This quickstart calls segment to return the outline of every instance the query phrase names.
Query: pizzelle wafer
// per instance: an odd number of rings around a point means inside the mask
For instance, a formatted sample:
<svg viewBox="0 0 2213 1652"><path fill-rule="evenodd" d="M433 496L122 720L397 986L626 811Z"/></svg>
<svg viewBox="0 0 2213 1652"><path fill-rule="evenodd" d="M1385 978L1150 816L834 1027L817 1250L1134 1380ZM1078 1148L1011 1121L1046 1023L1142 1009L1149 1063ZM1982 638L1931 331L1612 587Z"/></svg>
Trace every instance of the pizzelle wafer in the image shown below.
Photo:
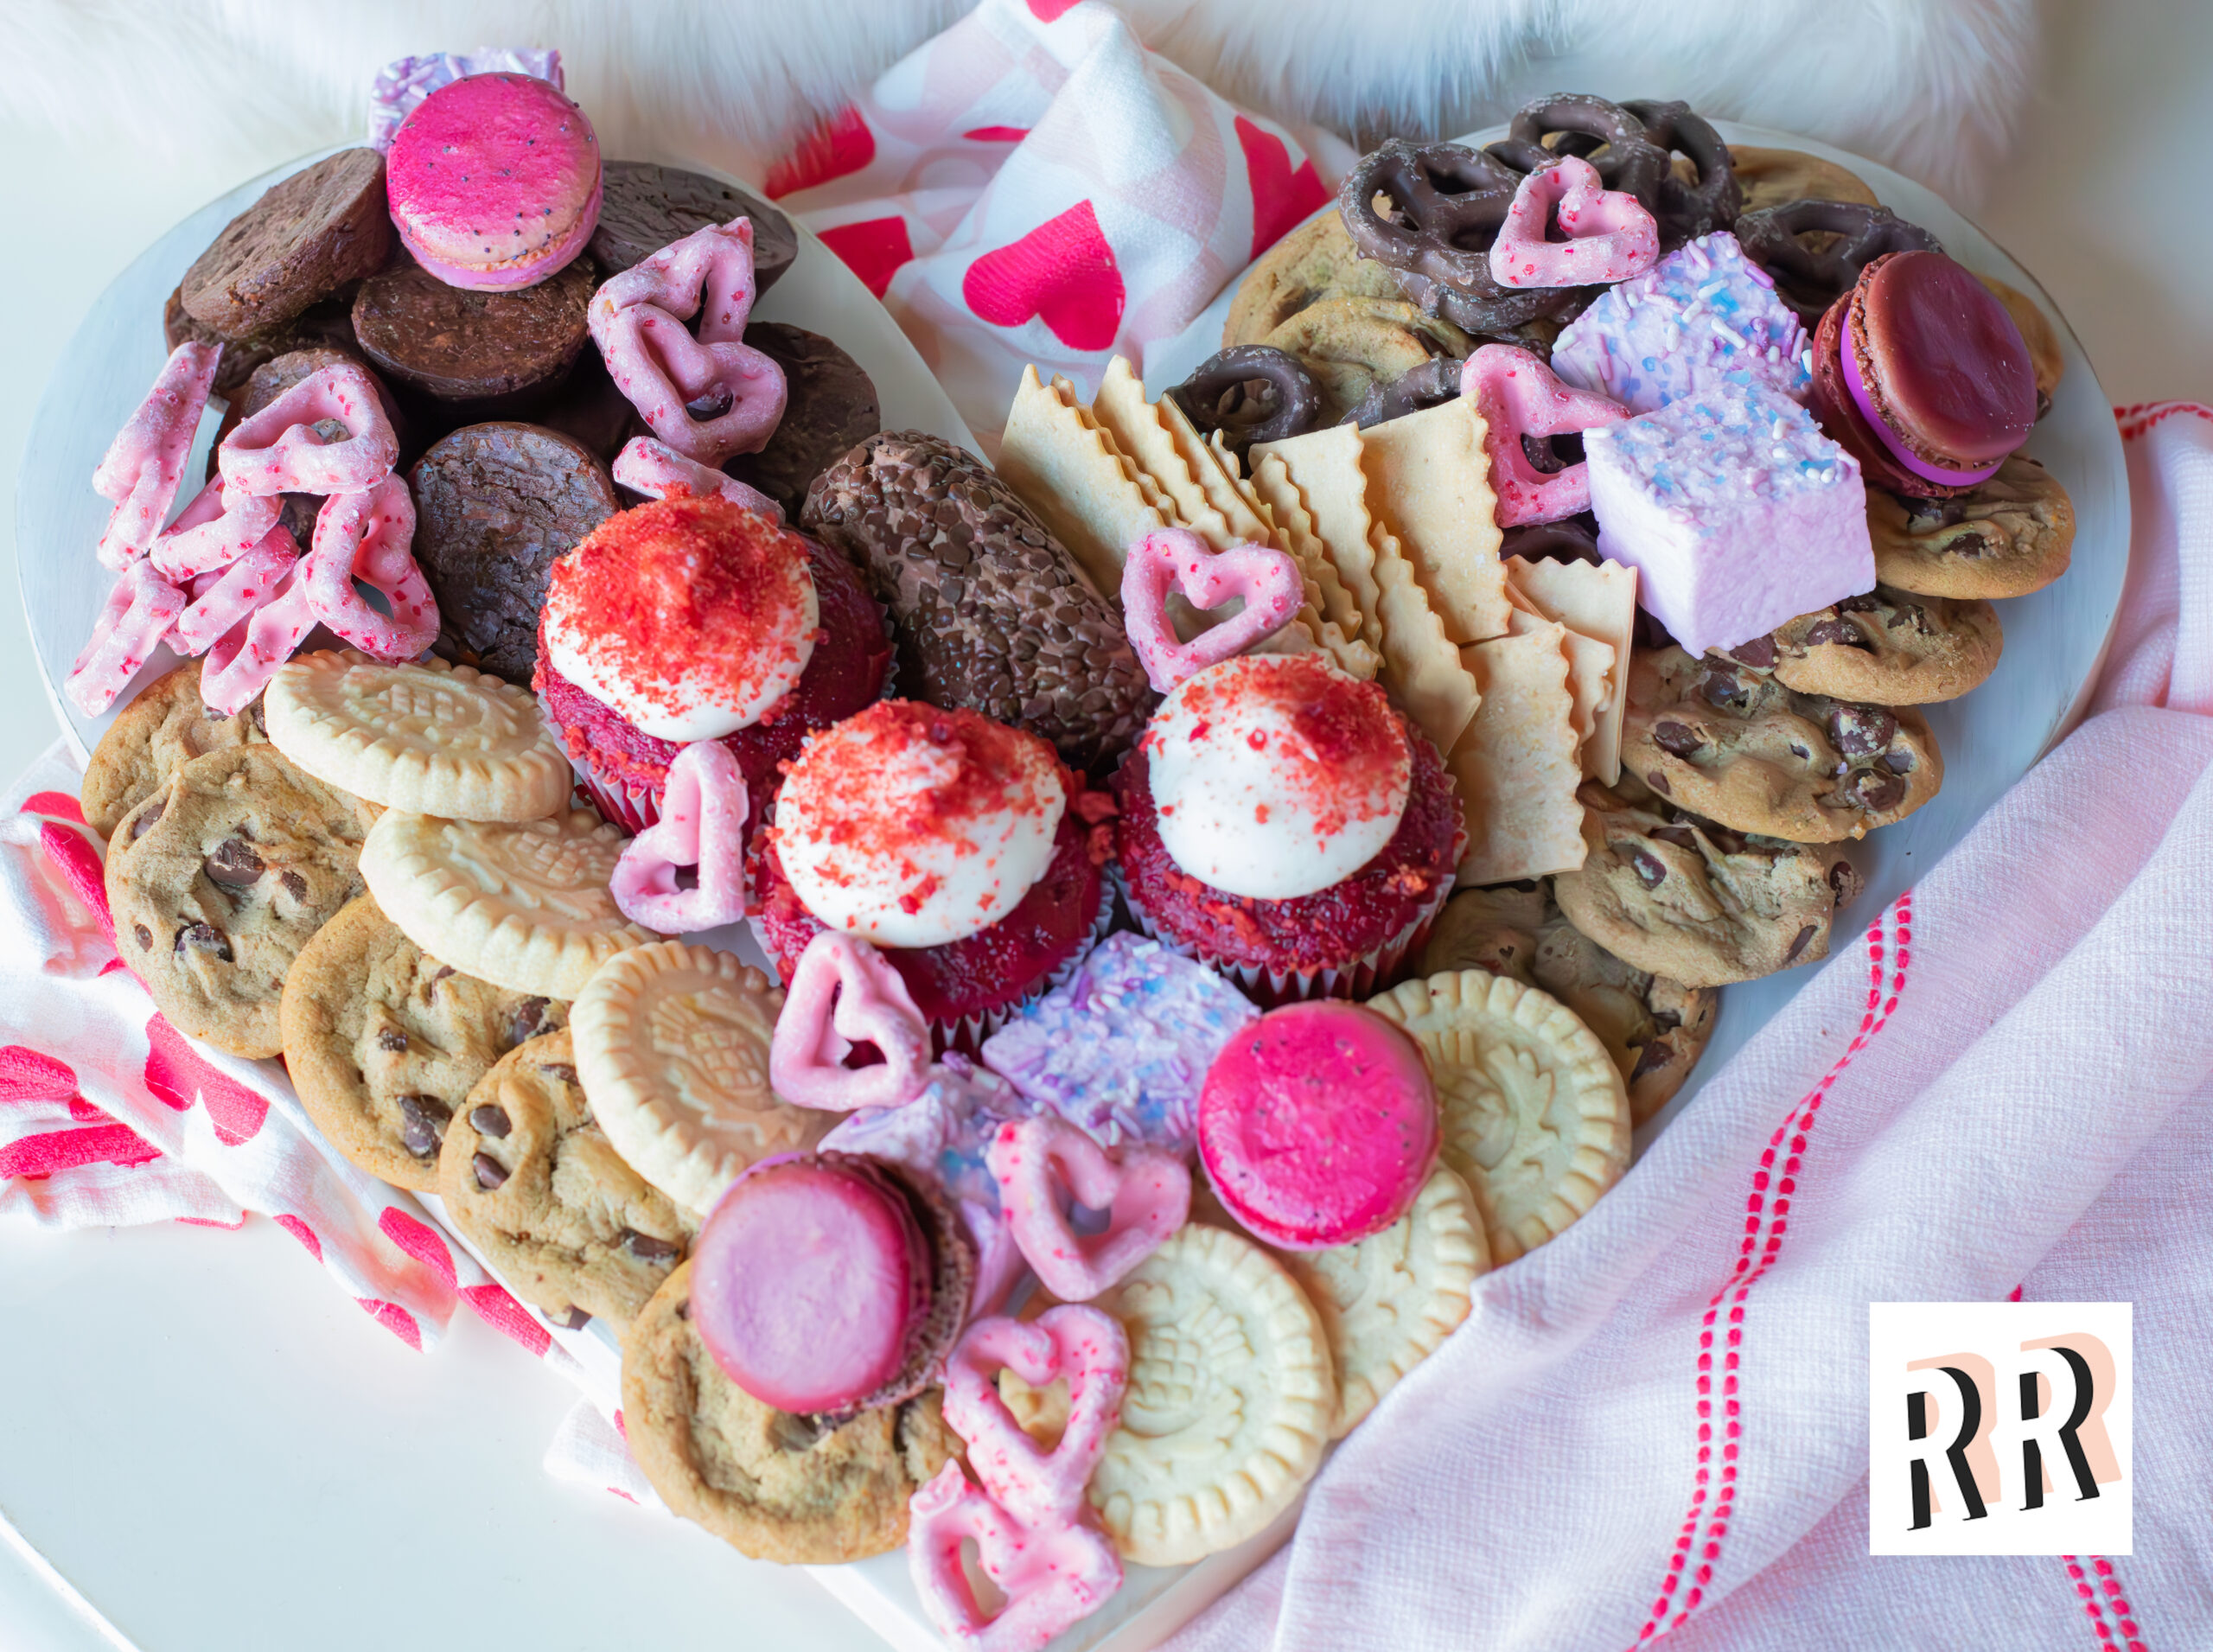
<svg viewBox="0 0 2213 1652"><path fill-rule="evenodd" d="M1606 646L1612 653L1606 673L1606 691L1583 752L1584 774L1610 786L1619 778L1622 724L1627 705L1626 686L1636 614L1637 571L1610 560L1599 564L1515 558L1505 562L1509 592L1518 594L1537 614L1566 625L1571 633Z"/></svg>
<svg viewBox="0 0 2213 1652"><path fill-rule="evenodd" d="M1112 600L1119 590L1122 553L1129 544L1170 525L1164 513L1148 501L1122 456L1106 434L1040 380L1034 367L1026 367L1008 417L997 464L1000 475L1069 552L1101 594Z"/></svg>
<svg viewBox="0 0 2213 1652"><path fill-rule="evenodd" d="M1462 651L1481 686L1482 702L1464 732L1445 755L1466 811L1470 841L1457 872L1462 884L1472 887L1575 870L1583 864L1582 807L1575 794L1582 778L1563 641L1566 628L1543 621L1527 634L1493 639Z"/></svg>
<svg viewBox="0 0 2213 1652"><path fill-rule="evenodd" d="M507 822L539 819L561 807L573 784L571 766L540 717L534 696L495 677L440 660L385 666L348 649L304 654L280 667L265 692L265 713L271 738L297 766L318 778L391 808L445 818Z"/></svg>
<svg viewBox="0 0 2213 1652"><path fill-rule="evenodd" d="M1485 424L1473 400L1464 396L1361 431L1362 464L1368 482L1369 512L1391 530L1452 643L1474 643L1504 633L1508 627L1505 571L1498 556L1502 536L1495 520L1497 502L1483 446Z"/></svg>

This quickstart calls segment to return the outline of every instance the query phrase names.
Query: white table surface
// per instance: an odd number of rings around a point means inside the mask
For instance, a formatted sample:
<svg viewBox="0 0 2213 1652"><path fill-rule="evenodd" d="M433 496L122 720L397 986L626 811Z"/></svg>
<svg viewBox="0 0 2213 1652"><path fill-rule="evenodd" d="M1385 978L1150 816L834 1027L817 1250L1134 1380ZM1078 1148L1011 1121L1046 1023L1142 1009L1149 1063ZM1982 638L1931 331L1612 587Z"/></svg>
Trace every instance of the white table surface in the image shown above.
<svg viewBox="0 0 2213 1652"><path fill-rule="evenodd" d="M648 1618L723 1646L870 1652L880 1645L802 1572L751 1564L702 1533L546 1478L539 1458L573 1391L465 1313L432 1356L412 1354L345 1299L288 1236L258 1217L236 1234L175 1225L57 1236L0 1225L0 1644L13 1652L226 1648L234 1652L460 1648L602 1649L633 1643L628 1602L654 1600ZM2133 0L2121 5L2047 5L2050 49L2027 141L1975 216L2053 292L2117 401L2213 395L2213 216L2191 200L2198 122L2213 103L2213 10L2195 0ZM17 133L0 133L0 214L16 240L0 285L0 775L13 775L55 734L28 650L12 568L14 481L37 392L92 297L154 234L258 168L217 176L178 149L105 165ZM58 1573L113 1630L81 1617L54 1587ZM2140 163L2171 154L2182 172Z"/></svg>

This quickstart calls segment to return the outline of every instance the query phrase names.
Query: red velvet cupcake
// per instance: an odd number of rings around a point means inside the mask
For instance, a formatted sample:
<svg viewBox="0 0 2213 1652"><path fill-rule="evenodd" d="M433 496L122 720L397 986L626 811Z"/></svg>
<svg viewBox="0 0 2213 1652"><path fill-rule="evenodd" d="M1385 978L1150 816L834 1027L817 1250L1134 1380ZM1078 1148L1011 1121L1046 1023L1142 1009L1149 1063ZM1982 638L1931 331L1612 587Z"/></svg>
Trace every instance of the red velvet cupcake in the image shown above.
<svg viewBox="0 0 2213 1652"><path fill-rule="evenodd" d="M813 539L717 497L678 497L651 502L609 518L552 568L533 684L546 713L603 815L634 833L654 822L669 765L689 742L719 739L739 760L756 823L782 763L798 756L806 737L873 702L884 688L892 651L881 609L842 556Z"/></svg>
<svg viewBox="0 0 2213 1652"><path fill-rule="evenodd" d="M1228 975L1265 1005L1321 997L1363 997L1387 983L1421 941L1449 893L1465 840L1458 798L1436 751L1374 685L1357 681L1311 654L1234 658L1197 673L1169 695L1115 775L1117 856L1131 911L1148 933Z"/></svg>
<svg viewBox="0 0 2213 1652"><path fill-rule="evenodd" d="M886 699L809 738L776 795L768 825L756 836L749 863L756 933L786 979L813 935L830 927L871 941L897 971L944 1044L970 1048L1068 972L1100 936L1107 912L1106 883L1084 820L1090 809L1080 782L1046 742L972 711Z"/></svg>

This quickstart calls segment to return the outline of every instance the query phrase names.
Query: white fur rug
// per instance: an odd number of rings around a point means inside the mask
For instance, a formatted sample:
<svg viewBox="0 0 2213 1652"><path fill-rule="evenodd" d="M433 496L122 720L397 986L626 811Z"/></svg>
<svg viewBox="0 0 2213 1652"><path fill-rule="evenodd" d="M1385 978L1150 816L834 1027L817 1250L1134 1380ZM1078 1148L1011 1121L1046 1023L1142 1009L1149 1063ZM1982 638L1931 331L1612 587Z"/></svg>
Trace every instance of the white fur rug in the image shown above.
<svg viewBox="0 0 2213 1652"><path fill-rule="evenodd" d="M708 160L756 177L788 138L966 8L965 0L380 0L367 5L311 5L295 0L9 0L0 5L1 128L33 140L138 155L188 150L202 165L244 175L361 131L367 86L378 66L406 53L496 44L558 46L571 91L587 108L611 155ZM1315 122L1365 138L1389 132L1443 136L1497 120L1532 95L1565 90L1687 99L1700 111L1806 132L1889 163L1970 206L2017 133L2029 98L2038 38L2033 0L1123 0L1148 43L1239 100L1289 122Z"/></svg>

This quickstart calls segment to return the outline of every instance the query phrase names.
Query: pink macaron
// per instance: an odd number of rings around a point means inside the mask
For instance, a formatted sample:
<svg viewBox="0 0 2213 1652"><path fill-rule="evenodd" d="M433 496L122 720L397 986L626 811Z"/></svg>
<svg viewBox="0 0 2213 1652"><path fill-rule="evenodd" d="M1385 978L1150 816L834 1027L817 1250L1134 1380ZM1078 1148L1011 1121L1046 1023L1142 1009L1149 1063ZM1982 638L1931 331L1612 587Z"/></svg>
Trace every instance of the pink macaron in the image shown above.
<svg viewBox="0 0 2213 1652"><path fill-rule="evenodd" d="M386 158L386 180L390 214L407 249L422 266L453 287L499 291L525 289L549 278L584 252L596 226L602 201L602 163L596 133L581 110L549 82L517 73L466 76L428 94L399 127Z"/></svg>
<svg viewBox="0 0 2213 1652"><path fill-rule="evenodd" d="M1406 1035L1372 1011L1338 1001L1316 1001L1277 1009L1251 1024L1224 1047L1208 1072L1197 1107L1198 1151L1220 1202L1237 1221L1267 1244L1291 1250L1317 1250L1353 1242L1383 1230L1406 1214L1432 1170L1440 1139L1434 1087L1420 1049Z"/></svg>

